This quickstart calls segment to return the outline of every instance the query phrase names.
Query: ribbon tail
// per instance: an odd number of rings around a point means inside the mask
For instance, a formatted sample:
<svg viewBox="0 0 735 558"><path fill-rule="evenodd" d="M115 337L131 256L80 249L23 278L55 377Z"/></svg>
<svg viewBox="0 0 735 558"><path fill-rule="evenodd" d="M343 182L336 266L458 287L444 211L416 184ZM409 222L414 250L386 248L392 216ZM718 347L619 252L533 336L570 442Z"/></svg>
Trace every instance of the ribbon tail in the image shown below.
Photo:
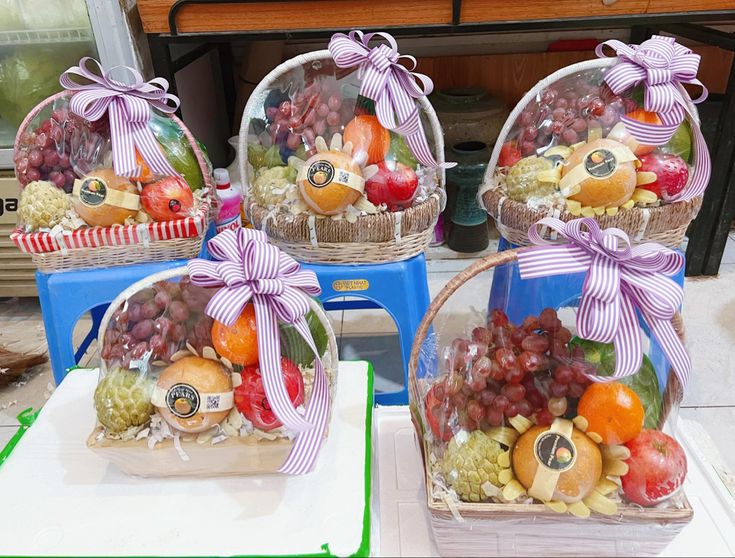
<svg viewBox="0 0 735 558"><path fill-rule="evenodd" d="M287 474L298 475L308 473L314 468L324 437L327 428L330 404L329 382L322 362L305 319L302 317L293 325L311 349L315 356L315 374L310 397L306 407L305 419L315 426L311 430L298 434L293 447L286 460L278 471Z"/></svg>
<svg viewBox="0 0 735 558"><path fill-rule="evenodd" d="M415 101L403 88L395 76L391 74L387 80L386 89L376 107L376 112L382 125L403 135L409 148L418 161L427 168L435 168L439 166L428 144ZM397 126L392 114L388 114L391 103L397 122Z"/></svg>
<svg viewBox="0 0 735 558"><path fill-rule="evenodd" d="M116 175L126 177L140 175L135 156L135 143L131 126L124 113L124 109L114 100L109 106L108 112L109 114L110 134L112 146L112 151L113 167Z"/></svg>
<svg viewBox="0 0 735 558"><path fill-rule="evenodd" d="M589 376L595 381L611 381L615 379L632 375L638 372L642 363L643 355L639 326L634 306L625 292L619 297L620 305L620 324L614 340L614 346L616 361L615 371L611 377Z"/></svg>
<svg viewBox="0 0 735 558"><path fill-rule="evenodd" d="M689 182L685 189L677 196L672 197L669 201L673 202L678 201L688 201L703 194L708 185L711 174L711 163L710 154L700 128L696 123L696 119L687 105L685 108L686 113L690 116L691 122L690 128L694 137L694 147L695 159L693 165L693 173L690 177Z"/></svg>
<svg viewBox="0 0 735 558"><path fill-rule="evenodd" d="M659 344L668 361L678 378L682 387L685 388L687 384L691 370L691 359L670 320L655 319L642 312L643 316L651 331L653 336Z"/></svg>
<svg viewBox="0 0 735 558"><path fill-rule="evenodd" d="M280 364L280 341L277 320L272 309L269 307L267 297L262 295L255 295L253 298L259 335L257 340L258 346L261 375L266 396L275 416L283 424L286 429L299 433L313 429L313 425L306 420L294 407L287 392Z"/></svg>
<svg viewBox="0 0 735 558"><path fill-rule="evenodd" d="M161 148L153 133L149 127L147 122L136 122L131 124L133 141L141 157L145 162L153 173L162 176L175 176L180 177L179 173L176 171L163 153Z"/></svg>

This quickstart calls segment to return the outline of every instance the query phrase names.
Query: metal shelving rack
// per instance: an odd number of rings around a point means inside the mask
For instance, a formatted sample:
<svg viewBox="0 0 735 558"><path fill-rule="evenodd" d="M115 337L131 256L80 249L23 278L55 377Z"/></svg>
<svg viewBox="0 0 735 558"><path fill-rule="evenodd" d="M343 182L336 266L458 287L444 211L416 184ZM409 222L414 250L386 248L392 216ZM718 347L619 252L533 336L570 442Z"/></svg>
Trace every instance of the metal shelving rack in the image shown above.
<svg viewBox="0 0 735 558"><path fill-rule="evenodd" d="M709 26L719 23L735 23L735 3L732 10L650 14L621 15L604 17L568 18L533 20L503 21L487 23L461 23L462 0L452 0L452 23L423 26L385 27L393 34L426 37L441 35L456 35L579 29L589 30L617 28L629 28L631 42L639 43L656 33L663 32L735 52L735 35L714 29ZM733 63L721 109L714 141L709 145L713 162L712 179L705 195L702 210L690 228L687 249L687 276L717 275L732 221L735 216L735 65ZM177 27L177 16L182 8L195 4L246 4L275 2L280 0L176 0L169 9L168 18L169 33L148 34L155 74L168 79L175 91L174 74L201 56L213 50L218 51L229 122L234 114L235 92L231 46L232 41L249 41L271 39L326 38L339 29L311 29L280 31L249 31L218 33L180 33ZM171 45L199 43L178 59L172 56Z"/></svg>

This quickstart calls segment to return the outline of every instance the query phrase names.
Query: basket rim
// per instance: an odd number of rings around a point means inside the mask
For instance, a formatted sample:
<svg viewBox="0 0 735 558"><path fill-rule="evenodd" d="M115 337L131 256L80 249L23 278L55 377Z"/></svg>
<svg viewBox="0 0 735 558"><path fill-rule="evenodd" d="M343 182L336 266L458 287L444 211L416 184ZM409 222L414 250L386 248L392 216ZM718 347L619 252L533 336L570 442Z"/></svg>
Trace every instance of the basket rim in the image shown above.
<svg viewBox="0 0 735 558"><path fill-rule="evenodd" d="M436 315L458 289L468 281L484 271L517 261L517 257L522 248L517 248L488 255L476 261L454 276L432 300L415 333L408 366L408 387L412 421L421 451L421 455L424 472L427 504L432 513L450 511L449 506L434 499L432 493L431 465L428 459L429 443L424 435L421 408L422 403L420 395L417 374L420 354ZM466 503L460 501L456 506L459 511L468 511L486 518L491 517L503 511L507 514L517 514L542 515L543 504ZM635 510L638 514L653 519L680 519L685 520L693 514L689 501L684 497L684 508L643 509L639 510L633 506L621 506L620 511L623 517L632 516ZM663 397L663 406L679 405L683 398L683 390L676 374L669 372ZM665 411L661 418L661 423L666 421ZM547 510L555 517L559 517L558 513ZM677 331L681 337L681 331Z"/></svg>
<svg viewBox="0 0 735 558"><path fill-rule="evenodd" d="M494 215L484 203L484 195L489 191L496 190L494 179L500 152L507 137L521 113L535 98L541 90L560 79L581 71L605 68L616 66L619 61L619 57L606 57L587 60L565 66L548 75L537 82L516 104L506 120L498 136L485 172L481 186L478 192L478 198L489 214ZM683 97L693 117L688 114L684 117L694 125L699 125L699 120L697 108L681 85L678 87L683 93ZM696 142L692 142L692 151L696 154ZM661 205L673 205L679 202L674 202ZM635 209L650 209L648 208L631 208ZM521 204L526 208L526 204Z"/></svg>
<svg viewBox="0 0 735 558"><path fill-rule="evenodd" d="M248 158L248 133L251 120L250 115L264 91L271 87L273 82L291 70L311 62L328 59L333 60L331 53L327 48L298 55L287 60L278 65L265 76L251 93L243 111L238 137L238 159L244 199L245 199L249 210L251 205L261 206L250 196L250 176ZM438 169L439 182L436 190L443 190L446 180L445 169L441 166L445 161L443 132L435 110L426 96L417 97L416 102L426 114L433 133L436 160L439 164Z"/></svg>
<svg viewBox="0 0 735 558"><path fill-rule="evenodd" d="M501 213L498 209L498 204L502 203L502 208L509 207L509 211L514 211L518 213L522 211L534 215L529 221L529 227L542 218L549 217L552 212L549 208L533 208L524 203L512 199L506 193L494 188L485 190L482 195L483 205L490 216L499 221L504 228L513 229L501 221ZM628 213L648 213L649 217L646 221L646 228L651 217L668 213L674 213L676 209L683 208L689 206L696 208L701 204L704 196L696 196L688 200L678 200L674 202L651 207L635 207L619 211L615 216L603 216L610 219L621 220ZM568 221L579 218L565 209L553 209L554 217L564 221ZM672 224L671 229L686 225L692 220L691 215L679 224ZM485 198L490 198L498 203L490 204ZM528 232L526 227L523 233Z"/></svg>
<svg viewBox="0 0 735 558"><path fill-rule="evenodd" d="M337 220L332 219L328 216L323 216L306 213L295 215L280 213L270 216L271 210L260 205L251 198L248 203L248 209L252 212L250 215L255 223L256 210L261 227L264 222L272 223L277 226L281 224L298 225L309 222L312 217L319 221L328 222L330 226L339 229L345 227L350 227L354 225L345 219ZM430 208L429 204L438 206L437 216L441 212L442 194L434 192L425 200L420 203L399 211L362 215L357 216L357 221L365 225L368 231L373 231L370 227L371 222L387 219L396 224L400 219L402 225L404 215L415 213L425 208ZM367 239L336 243L328 241L321 241L317 243L350 244L375 241ZM294 238L289 241L310 243L310 239ZM416 231L408 234L415 234L420 231Z"/></svg>
<svg viewBox="0 0 735 558"><path fill-rule="evenodd" d="M98 345L103 347L104 337L113 314L121 306L123 302L142 289L151 287L156 282L185 276L189 274L188 267L184 265L160 271L149 275L133 283L116 296L106 310L100 322L97 335ZM314 311L327 334L328 342L328 352L334 367L339 362L336 338L330 321L325 312L317 302L312 297L308 297L310 310ZM105 359L100 358L100 373L106 373L107 369Z"/></svg>

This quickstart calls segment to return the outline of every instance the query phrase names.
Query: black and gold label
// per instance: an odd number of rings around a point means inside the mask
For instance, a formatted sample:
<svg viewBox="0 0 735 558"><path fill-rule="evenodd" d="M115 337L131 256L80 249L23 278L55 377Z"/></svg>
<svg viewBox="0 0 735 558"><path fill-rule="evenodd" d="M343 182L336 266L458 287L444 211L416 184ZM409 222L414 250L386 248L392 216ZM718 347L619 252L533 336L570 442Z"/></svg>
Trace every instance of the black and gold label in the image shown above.
<svg viewBox="0 0 735 558"><path fill-rule="evenodd" d="M320 160L311 164L308 169L306 177L309 183L316 188L322 188L328 185L333 181L335 174L335 168L331 163L325 160Z"/></svg>
<svg viewBox="0 0 735 558"><path fill-rule="evenodd" d="M596 178L605 178L611 175L616 171L618 164L617 158L612 151L605 149L596 149L587 154L584 160L584 167L588 174Z"/></svg>
<svg viewBox="0 0 735 558"><path fill-rule="evenodd" d="M88 177L82 181L78 191L79 198L84 205L91 207L95 207L104 203L107 197L107 185L101 178L95 177Z"/></svg>
<svg viewBox="0 0 735 558"><path fill-rule="evenodd" d="M539 463L552 471L561 472L568 470L573 466L576 460L576 449L572 441L564 435L558 432L548 431L539 435L534 446L534 454Z"/></svg>
<svg viewBox="0 0 735 558"><path fill-rule="evenodd" d="M165 402L168 409L176 416L180 418L189 418L198 412L200 404L200 396L198 391L189 384L179 383L170 387L165 396Z"/></svg>

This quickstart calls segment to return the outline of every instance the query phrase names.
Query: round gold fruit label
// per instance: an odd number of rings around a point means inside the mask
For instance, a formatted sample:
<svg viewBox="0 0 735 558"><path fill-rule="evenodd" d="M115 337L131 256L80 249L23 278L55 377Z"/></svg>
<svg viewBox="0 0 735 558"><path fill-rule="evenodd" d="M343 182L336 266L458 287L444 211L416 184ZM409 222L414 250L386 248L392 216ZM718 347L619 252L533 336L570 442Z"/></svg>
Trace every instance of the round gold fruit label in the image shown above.
<svg viewBox="0 0 735 558"><path fill-rule="evenodd" d="M200 403L200 397L198 391L189 384L179 383L170 387L166 394L165 400L167 408L176 416L180 418L188 418L196 414L199 409Z"/></svg>
<svg viewBox="0 0 735 558"><path fill-rule="evenodd" d="M605 178L611 175L616 171L618 164L615 154L611 151L606 149L596 149L587 154L584 160L584 167L588 174L596 178Z"/></svg>
<svg viewBox="0 0 735 558"><path fill-rule="evenodd" d="M329 162L325 160L319 160L310 165L307 172L307 180L313 187L322 188L329 185L334 178L335 172L334 166Z"/></svg>
<svg viewBox="0 0 735 558"><path fill-rule="evenodd" d="M534 454L539 463L552 471L561 472L568 470L573 466L576 460L576 449L572 441L564 435L558 432L550 431L546 431L539 435L535 442L534 449Z"/></svg>

